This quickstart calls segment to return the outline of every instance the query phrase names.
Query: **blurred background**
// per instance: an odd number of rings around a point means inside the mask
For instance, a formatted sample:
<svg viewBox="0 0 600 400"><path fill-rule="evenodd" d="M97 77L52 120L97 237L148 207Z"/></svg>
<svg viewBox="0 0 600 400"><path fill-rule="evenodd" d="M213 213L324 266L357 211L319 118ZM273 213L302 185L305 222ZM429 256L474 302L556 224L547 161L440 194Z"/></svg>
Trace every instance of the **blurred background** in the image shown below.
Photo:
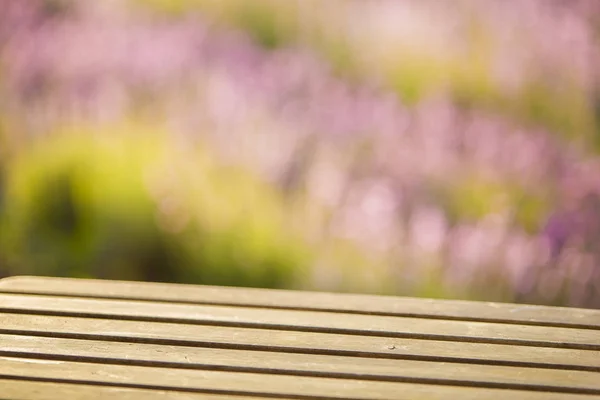
<svg viewBox="0 0 600 400"><path fill-rule="evenodd" d="M600 308L600 0L395 0L222 0L0 0L0 277L26 274L356 292L588 307Z"/></svg>

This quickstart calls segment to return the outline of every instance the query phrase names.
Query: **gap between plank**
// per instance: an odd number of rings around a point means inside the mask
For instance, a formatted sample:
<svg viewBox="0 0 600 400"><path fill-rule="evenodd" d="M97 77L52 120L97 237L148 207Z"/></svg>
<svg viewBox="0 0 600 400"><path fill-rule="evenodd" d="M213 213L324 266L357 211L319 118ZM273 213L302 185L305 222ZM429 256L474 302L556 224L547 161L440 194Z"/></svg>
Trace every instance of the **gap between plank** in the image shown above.
<svg viewBox="0 0 600 400"><path fill-rule="evenodd" d="M183 318L139 316L103 313L99 314L88 312L70 312L50 310L31 310L6 307L0 307L0 313L27 315L33 315L115 320L196 325L247 328L255 328L267 330L274 330L304 332L325 333L405 339L419 339L458 342L498 344L531 347L561 348L566 349L600 351L600 345L592 344L583 344L560 342L550 342L531 340L496 338L474 337L419 333L409 333L386 331L371 331L358 329L323 327L297 326L252 322L219 321L204 319L189 319Z"/></svg>
<svg viewBox="0 0 600 400"><path fill-rule="evenodd" d="M158 338L149 338L125 336L39 331L15 330L0 328L0 333L19 336L27 336L85 340L95 341L99 340L104 341L177 346L184 347L203 347L208 348L253 351L262 351L286 353L324 355L374 358L404 360L443 362L466 364L471 364L548 369L553 369L594 372L600 372L600 367L568 364L548 364L532 362L518 361L491 360L442 356L413 355L403 354L366 352L367 351L313 349L297 347L258 345L236 344L180 339Z"/></svg>
<svg viewBox="0 0 600 400"><path fill-rule="evenodd" d="M170 391L190 393L219 395L228 396L244 396L256 398L286 399L295 400L312 400L316 399L329 400L340 400L340 397L328 397L307 395L266 393L241 391L212 389L190 388L184 388L172 386L151 385L141 384L93 381L73 379L52 378L30 377L25 377L16 375L0 374L0 379L34 382L59 383L84 385L138 389L142 389L162 391ZM352 399L355 400L370 400L368 399Z"/></svg>
<svg viewBox="0 0 600 400"><path fill-rule="evenodd" d="M12 294L70 298L79 299L113 300L118 301L135 301L153 303L161 303L189 305L223 306L241 308L267 309L297 311L326 312L342 314L365 315L373 316L417 318L439 320L498 323L502 324L568 328L594 330L600 331L600 327L593 325L577 323L517 320L498 318L474 317L427 314L421 314L405 312L385 312L358 310L350 310L334 308L318 307L310 307L246 304L242 304L229 302L193 301L166 299L154 299L145 297L131 296L108 296L77 294L72 294L61 292L51 293L31 291L12 290L0 287L0 294Z"/></svg>
<svg viewBox="0 0 600 400"><path fill-rule="evenodd" d="M355 380L404 383L481 388L486 389L501 389L556 393L579 394L600 395L600 389L568 387L537 384L527 384L475 381L441 378L427 378L381 375L365 375L354 373L317 372L313 371L289 370L270 368L261 368L207 364L195 364L171 362L150 361L101 357L79 356L59 355L39 353L30 353L0 350L0 356L58 361L80 362L100 364L165 368L230 372L237 373L252 373L274 375Z"/></svg>

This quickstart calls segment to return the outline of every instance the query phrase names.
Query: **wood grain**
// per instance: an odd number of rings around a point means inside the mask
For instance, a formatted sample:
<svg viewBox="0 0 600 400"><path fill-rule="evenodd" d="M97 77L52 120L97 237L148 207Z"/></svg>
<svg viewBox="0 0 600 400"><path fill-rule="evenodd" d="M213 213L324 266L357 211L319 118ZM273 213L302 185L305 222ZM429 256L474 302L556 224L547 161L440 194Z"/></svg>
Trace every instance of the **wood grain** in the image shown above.
<svg viewBox="0 0 600 400"><path fill-rule="evenodd" d="M279 375L325 377L379 381L442 384L462 386L516 389L570 393L581 393L600 394L600 374L592 372L524 368L417 361L316 355L312 354L289 354L272 352L138 344L7 335L0 335L0 355L13 357L60 361L82 361L92 363L238 372L262 373L268 375Z"/></svg>
<svg viewBox="0 0 600 400"><path fill-rule="evenodd" d="M58 399L79 400L112 400L116 399L123 400L224 400L232 399L237 400L252 400L256 397L223 395L213 395L194 393L187 393L159 390L141 389L68 383L52 381L36 381L29 379L24 380L0 379L0 400L54 400Z"/></svg>
<svg viewBox="0 0 600 400"><path fill-rule="evenodd" d="M140 343L278 352L363 357L480 364L535 367L600 372L600 351L547 348L411 339L394 339L364 336L241 328L97 319L24 315L18 314L0 314L0 332L32 336L113 341L129 343Z"/></svg>
<svg viewBox="0 0 600 400"><path fill-rule="evenodd" d="M194 304L204 304L287 309L315 310L373 315L414 317L438 319L456 319L468 321L484 321L534 325L576 327L594 329L600 329L600 311L595 310L501 303L424 299L401 297L290 291L174 284L74 279L67 278L11 277L0 281L0 292L7 292L103 298L116 298Z"/></svg>
<svg viewBox="0 0 600 400"><path fill-rule="evenodd" d="M230 395L247 395L266 398L273 397L285 397L299 399L363 399L384 400L407 399L447 399L453 397L463 399L488 399L513 397L525 400L550 399L583 399L600 398L600 396L498 389L487 389L451 386L404 383L378 382L358 380L343 380L327 378L297 377L272 375L266 380L263 374L222 372L218 371L203 371L88 363L60 361L53 362L6 357L0 357L0 379L12 379L20 377L31 377L68 383L83 383L128 388L161 390L165 391Z"/></svg>
<svg viewBox="0 0 600 400"><path fill-rule="evenodd" d="M27 399L146 399L205 400L274 398L283 399L488 399L507 398L530 400L555 399L579 400L600 399L600 311L520 305L251 289L27 277L18 277L0 281L0 397Z"/></svg>
<svg viewBox="0 0 600 400"><path fill-rule="evenodd" d="M259 328L296 331L336 333L377 336L395 338L408 338L537 346L578 349L600 350L600 332L594 330L557 327L546 327L483 322L462 321L346 314L326 312L248 308L238 307L153 303L137 301L109 300L54 297L49 300L46 296L13 294L0 294L0 312L24 312L34 314L96 317L140 321L148 321Z"/></svg>

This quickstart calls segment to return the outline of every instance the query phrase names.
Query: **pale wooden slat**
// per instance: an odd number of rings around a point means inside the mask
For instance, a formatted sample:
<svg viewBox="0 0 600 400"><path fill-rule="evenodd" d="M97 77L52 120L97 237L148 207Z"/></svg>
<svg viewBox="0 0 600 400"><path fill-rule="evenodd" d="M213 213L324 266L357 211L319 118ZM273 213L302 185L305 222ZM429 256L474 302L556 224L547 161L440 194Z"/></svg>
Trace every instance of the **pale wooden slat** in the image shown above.
<svg viewBox="0 0 600 400"><path fill-rule="evenodd" d="M587 400L600 397L595 395L583 395L499 389L490 389L437 385L431 385L323 378L280 376L272 375L267 378L261 374L187 370L179 369L96 364L60 361L54 362L6 357L0 357L0 379L10 379L10 377L30 377L92 382L166 390L200 392L224 394L252 394L265 397L279 395L304 399L312 398L327 399L394 399L446 399L450 398L471 399L493 399L511 397L525 400L550 399L576 399Z"/></svg>
<svg viewBox="0 0 600 400"><path fill-rule="evenodd" d="M77 361L177 368L217 370L308 376L325 376L352 379L364 379L384 381L404 381L417 383L436 382L466 386L558 391L578 393L582 390L600 393L600 374L592 372L461 364L404 360L398 360L282 353L258 351L250 351L152 345L68 339L46 338L27 336L0 335L0 355L54 360Z"/></svg>
<svg viewBox="0 0 600 400"><path fill-rule="evenodd" d="M54 297L50 300L44 296L12 294L0 294L0 311L19 311L31 313L49 313L55 315L74 315L160 321L173 321L194 323L256 327L268 327L275 329L356 334L395 337L410 337L431 339L526 345L600 350L600 335L596 330L504 324L483 322L436 320L415 318L344 314L326 312L262 309L239 307L170 304L133 301L108 300Z"/></svg>
<svg viewBox="0 0 600 400"><path fill-rule="evenodd" d="M549 368L600 371L600 352L596 351L502 345L428 340L388 338L335 334L196 325L81 318L9 314L0 314L0 332L26 335L134 342L239 349L265 350L285 352L356 356L379 358L393 358L523 366L537 366Z"/></svg>
<svg viewBox="0 0 600 400"><path fill-rule="evenodd" d="M156 390L125 388L90 385L49 382L39 382L27 380L16 380L0 379L0 399L21 400L54 400L58 399L79 400L138 400L142 399L147 400L247 400L257 399L255 397L223 395L213 395Z"/></svg>
<svg viewBox="0 0 600 400"><path fill-rule="evenodd" d="M128 295L122 289L80 293L67 289L82 281L64 280L50 291L19 287L19 282L30 280L39 286L40 278L0 281L0 293L0 298L0 326L0 348L0 377L13 384L27 380L64 380L59 383L34 382L61 386L105 388L97 385L122 385L121 389L177 390L178 394L224 398L236 393L262 397L329 398L505 398L600 398L600 341L595 324L544 318L552 313L529 307L514 320L509 320L502 306L523 306L486 304L502 310L491 318L455 314L445 315L439 304L434 314L380 311L365 309L346 309L324 298L320 301L322 308L303 301L304 296L322 295L340 299L340 295L221 288L163 285L161 290L183 288L214 291L215 297L206 299L150 297L150 283L146 293L137 292L134 285L122 281L115 284L134 288ZM281 292L283 303L271 297ZM554 396L541 390L559 392ZM572 311L553 308L554 312ZM15 293L38 293L25 296ZM223 290L230 294L218 295Z"/></svg>
<svg viewBox="0 0 600 400"><path fill-rule="evenodd" d="M416 316L434 318L513 322L525 324L570 325L600 329L600 311L584 309L467 301L424 299L401 297L323 293L207 286L153 283L37 277L11 277L0 280L0 291L45 294L60 294L85 297L104 297L206 304L223 304L278 308L322 310L383 315Z"/></svg>

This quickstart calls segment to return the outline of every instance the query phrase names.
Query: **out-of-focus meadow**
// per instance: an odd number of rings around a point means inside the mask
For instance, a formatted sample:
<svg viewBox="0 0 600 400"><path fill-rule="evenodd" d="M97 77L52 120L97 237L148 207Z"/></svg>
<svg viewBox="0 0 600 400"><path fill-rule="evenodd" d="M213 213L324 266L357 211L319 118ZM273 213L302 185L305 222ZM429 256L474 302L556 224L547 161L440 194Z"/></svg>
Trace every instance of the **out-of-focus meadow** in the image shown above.
<svg viewBox="0 0 600 400"><path fill-rule="evenodd" d="M27 274L308 289L600 307L600 0L458 0L454 1L270 0L0 0L0 276Z"/></svg>

